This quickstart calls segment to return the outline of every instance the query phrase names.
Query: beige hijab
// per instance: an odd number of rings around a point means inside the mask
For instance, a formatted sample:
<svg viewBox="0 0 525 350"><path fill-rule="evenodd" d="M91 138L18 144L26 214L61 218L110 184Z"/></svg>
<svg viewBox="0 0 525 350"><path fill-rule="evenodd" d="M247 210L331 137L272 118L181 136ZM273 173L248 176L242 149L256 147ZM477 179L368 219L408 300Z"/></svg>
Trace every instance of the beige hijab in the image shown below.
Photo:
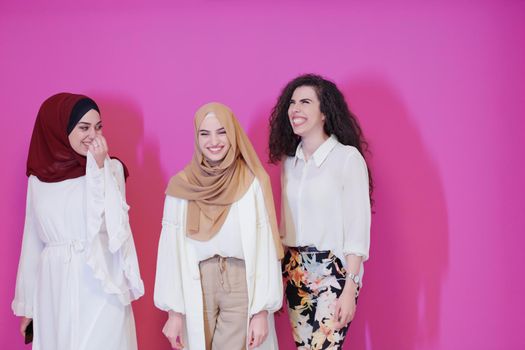
<svg viewBox="0 0 525 350"><path fill-rule="evenodd" d="M204 241L211 239L220 229L225 221L232 204L240 199L247 191L256 176L261 185L278 258L284 257L278 229L270 180L248 138L231 110L225 105L218 103L209 103L199 108L194 117L195 138L195 149L193 158L183 171L172 177L167 187L166 194L188 200L187 223L187 235L193 239ZM200 125L205 118L210 112L214 114L224 128L231 146L224 159L216 166L210 166L200 150L198 143L198 133Z"/></svg>

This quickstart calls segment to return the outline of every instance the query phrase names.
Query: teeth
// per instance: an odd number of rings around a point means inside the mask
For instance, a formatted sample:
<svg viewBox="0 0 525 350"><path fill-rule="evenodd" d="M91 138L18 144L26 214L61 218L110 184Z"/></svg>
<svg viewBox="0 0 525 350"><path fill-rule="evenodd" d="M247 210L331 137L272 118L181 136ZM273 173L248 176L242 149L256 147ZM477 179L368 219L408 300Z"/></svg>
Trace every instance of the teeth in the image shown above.
<svg viewBox="0 0 525 350"><path fill-rule="evenodd" d="M293 117L292 119L292 123L296 126L302 125L302 124L306 122L306 118L300 117Z"/></svg>

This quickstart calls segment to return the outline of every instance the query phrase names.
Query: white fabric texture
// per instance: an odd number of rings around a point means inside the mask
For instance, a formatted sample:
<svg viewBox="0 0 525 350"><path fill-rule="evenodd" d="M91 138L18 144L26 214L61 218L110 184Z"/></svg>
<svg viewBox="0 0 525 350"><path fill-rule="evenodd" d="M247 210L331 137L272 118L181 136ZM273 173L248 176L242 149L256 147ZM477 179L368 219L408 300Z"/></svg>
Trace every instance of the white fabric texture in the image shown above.
<svg viewBox="0 0 525 350"><path fill-rule="evenodd" d="M282 184L282 209L281 232L284 236L283 244L290 247L313 246L320 250L330 250L346 264L345 255L352 254L363 257L363 262L367 260L369 255L371 215L367 166L363 157L355 147L342 145L335 136L330 136L313 154L306 162L301 142L298 146L294 157L287 157L283 165ZM365 270L361 264L360 272L361 278Z"/></svg>
<svg viewBox="0 0 525 350"><path fill-rule="evenodd" d="M33 350L136 350L137 346L134 319L130 303L144 294L144 287L140 275L137 257L128 218L128 206L125 200L125 186L122 164L117 160L106 159L104 167L99 169L92 155L88 152L86 176L54 183L41 182L33 175L29 177L26 207L26 217L14 299L12 303L13 312L17 315L33 318L34 326Z"/></svg>
<svg viewBox="0 0 525 350"><path fill-rule="evenodd" d="M158 253L157 270L155 281L154 301L157 308L166 311L173 311L185 314L186 331L185 335L186 349L195 350L205 349L202 291L200 277L198 254L186 234L186 226L187 200L166 196ZM255 179L249 189L241 199L232 205L231 210L236 210L238 214L239 226L242 227L241 238L245 264L248 294L248 313L250 317L263 310L268 310L269 334L266 340L258 349L269 350L279 349L274 324L273 313L282 306L283 290L280 264L277 257L262 191L258 180Z"/></svg>
<svg viewBox="0 0 525 350"><path fill-rule="evenodd" d="M189 238L188 242L194 245L198 261L203 261L216 255L224 257L230 257L244 260L244 256L242 248L241 234L241 227L239 223L237 206L232 206L225 221L219 231L208 241L200 241Z"/></svg>

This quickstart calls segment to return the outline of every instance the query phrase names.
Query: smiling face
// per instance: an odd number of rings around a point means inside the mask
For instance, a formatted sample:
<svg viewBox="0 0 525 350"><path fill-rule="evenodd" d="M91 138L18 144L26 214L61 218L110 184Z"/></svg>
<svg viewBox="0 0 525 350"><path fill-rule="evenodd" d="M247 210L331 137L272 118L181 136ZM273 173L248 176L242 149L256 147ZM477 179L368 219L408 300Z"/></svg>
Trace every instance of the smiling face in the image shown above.
<svg viewBox="0 0 525 350"><path fill-rule="evenodd" d="M289 120L295 134L303 138L312 135L322 135L324 132L324 121L325 117L320 110L320 101L314 88L310 86L300 86L294 90L288 109L288 114Z"/></svg>
<svg viewBox="0 0 525 350"><path fill-rule="evenodd" d="M214 113L209 113L204 119L201 124L198 131L198 144L200 150L210 165L212 166L216 165L225 158L226 155L231 146L225 130Z"/></svg>
<svg viewBox="0 0 525 350"><path fill-rule="evenodd" d="M68 136L70 144L74 151L81 155L86 156L89 148L89 146L95 137L102 134L102 124L101 119L99 114L96 110L92 109L83 116L75 126Z"/></svg>

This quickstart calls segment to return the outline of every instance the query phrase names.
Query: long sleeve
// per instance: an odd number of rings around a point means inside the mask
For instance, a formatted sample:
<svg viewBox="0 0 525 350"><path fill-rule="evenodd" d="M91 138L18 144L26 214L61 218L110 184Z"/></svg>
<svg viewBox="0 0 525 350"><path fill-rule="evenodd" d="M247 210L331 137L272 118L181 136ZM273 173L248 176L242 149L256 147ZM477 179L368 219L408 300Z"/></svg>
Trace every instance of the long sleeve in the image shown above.
<svg viewBox="0 0 525 350"><path fill-rule="evenodd" d="M272 234L268 216L262 191L258 183L255 188L256 194L257 218L257 243L256 251L257 253L255 265L255 285L253 298L250 307L250 316L259 312L265 310L271 313L276 311L282 307L283 289L280 263L278 259Z"/></svg>
<svg viewBox="0 0 525 350"><path fill-rule="evenodd" d="M344 217L344 244L343 251L345 255L350 254L354 254L363 257L363 261L367 260L369 255L370 239L371 212L369 194L368 172L365 161L359 152L356 150L347 156L343 169L343 197L342 201Z"/></svg>
<svg viewBox="0 0 525 350"><path fill-rule="evenodd" d="M41 252L44 246L38 235L38 224L35 217L32 202L32 194L31 177L28 182L28 186L26 204L25 222L24 226L22 246L16 281L15 297L12 303L12 309L15 315L29 317L33 317L33 303L38 265Z"/></svg>
<svg viewBox="0 0 525 350"><path fill-rule="evenodd" d="M183 288L182 283L182 277L181 254L180 255L182 240L178 236L179 224L177 218L177 199L170 196L166 196L163 215L162 225L162 229L159 241L156 274L155 278L154 301L155 306L164 311L173 311L181 313L185 313Z"/></svg>
<svg viewBox="0 0 525 350"><path fill-rule="evenodd" d="M121 201L119 206L106 205L106 222L111 213L108 208L119 208L122 216L121 221L116 224L116 231L123 232L117 239L114 249L119 249L120 264L125 272L131 300L135 300L141 297L144 293L144 286L140 274L139 264L133 237L130 225L128 212L130 207L127 205L125 183L124 170L122 164L117 159L112 159L110 162L109 174L106 173L106 182L112 181L113 186L108 186L106 191L111 190L115 191L115 196L120 196ZM112 248L112 243L110 238L109 246L110 252ZM106 194L106 201L108 201L109 196ZM114 186L116 181L117 187ZM108 225L108 233L110 229Z"/></svg>
<svg viewBox="0 0 525 350"><path fill-rule="evenodd" d="M117 160L106 159L104 169L99 169L91 154L89 152L86 173L87 195L87 222L88 226L87 235L88 246L87 257L87 263L93 270L96 278L100 280L105 291L110 294L116 294L122 303L126 305L144 295L144 286L141 279L137 256L129 221L128 211L129 207L126 202L125 195L125 182L122 164Z"/></svg>

